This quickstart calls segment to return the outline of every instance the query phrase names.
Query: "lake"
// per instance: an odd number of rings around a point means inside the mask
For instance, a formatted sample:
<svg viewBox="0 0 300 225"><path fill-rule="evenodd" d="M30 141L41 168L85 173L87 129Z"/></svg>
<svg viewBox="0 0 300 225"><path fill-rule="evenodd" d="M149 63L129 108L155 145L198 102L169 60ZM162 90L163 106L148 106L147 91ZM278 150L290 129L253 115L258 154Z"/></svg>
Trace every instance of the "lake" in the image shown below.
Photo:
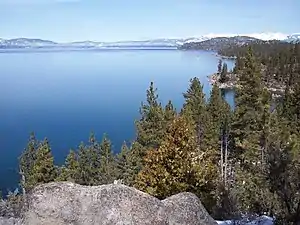
<svg viewBox="0 0 300 225"><path fill-rule="evenodd" d="M1 107L0 115L0 190L6 192L8 188L12 190L16 187L18 179L18 157L26 145L30 132L34 131L39 139L48 137L57 163L62 163L70 148L76 148L81 141L87 141L91 131L95 132L97 138L101 140L103 132L107 133L114 146L114 152L118 152L124 140L129 141L133 140L135 136L134 120L139 118L139 106L146 96L146 90L152 80L158 89L160 101L165 104L170 98L179 111L183 103L182 93L187 90L190 78L198 76L204 86L204 92L208 95L211 89L206 76L216 71L219 58L218 59L213 52L195 51L163 50L100 50L98 51L87 51L31 52L27 51L9 52L0 52L0 75L1 79L0 98ZM227 61L229 69L233 66L234 61Z"/></svg>

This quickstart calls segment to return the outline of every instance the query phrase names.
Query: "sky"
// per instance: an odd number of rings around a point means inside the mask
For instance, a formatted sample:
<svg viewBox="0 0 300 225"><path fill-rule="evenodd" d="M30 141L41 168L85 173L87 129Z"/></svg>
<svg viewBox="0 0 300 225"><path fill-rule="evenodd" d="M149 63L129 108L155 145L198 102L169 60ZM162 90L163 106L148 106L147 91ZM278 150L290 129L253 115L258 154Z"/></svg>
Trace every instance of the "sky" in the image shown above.
<svg viewBox="0 0 300 225"><path fill-rule="evenodd" d="M159 38L170 38L193 37L209 34L243 34L267 32L300 33L300 0L174 0L59 0L0 0L0 37L5 39L21 37L46 39L59 42L80 41L86 40L99 41L140 40Z"/></svg>

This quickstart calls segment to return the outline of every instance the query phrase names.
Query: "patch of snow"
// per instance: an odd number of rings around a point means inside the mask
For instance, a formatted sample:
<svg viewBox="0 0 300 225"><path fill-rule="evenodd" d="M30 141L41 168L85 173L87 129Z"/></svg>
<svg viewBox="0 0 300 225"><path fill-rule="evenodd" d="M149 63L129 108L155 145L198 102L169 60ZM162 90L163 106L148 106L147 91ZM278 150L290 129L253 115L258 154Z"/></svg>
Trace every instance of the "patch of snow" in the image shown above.
<svg viewBox="0 0 300 225"><path fill-rule="evenodd" d="M260 216L254 220L245 222L241 221L225 220L227 221L215 221L220 225L274 225L274 222L272 218L267 216Z"/></svg>
<svg viewBox="0 0 300 225"><path fill-rule="evenodd" d="M300 40L300 33L296 33L294 34L288 35L286 39L286 41L291 42L299 42Z"/></svg>
<svg viewBox="0 0 300 225"><path fill-rule="evenodd" d="M269 33L256 33L245 35L248 36L253 37L263 40L284 40L286 39L288 35L286 34L277 32L275 33L267 32Z"/></svg>

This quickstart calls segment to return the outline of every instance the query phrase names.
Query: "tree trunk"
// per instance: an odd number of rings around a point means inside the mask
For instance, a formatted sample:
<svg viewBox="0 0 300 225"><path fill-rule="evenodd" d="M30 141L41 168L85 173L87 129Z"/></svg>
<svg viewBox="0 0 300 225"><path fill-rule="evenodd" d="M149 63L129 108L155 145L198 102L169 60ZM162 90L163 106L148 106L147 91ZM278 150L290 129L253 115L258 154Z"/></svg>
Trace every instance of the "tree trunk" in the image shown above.
<svg viewBox="0 0 300 225"><path fill-rule="evenodd" d="M222 131L221 134L222 132L221 137L221 147L220 145L221 149L221 153L220 151L221 157L221 161L220 165L221 169L221 176L223 183L224 181L224 157L223 146L223 142L224 136Z"/></svg>
<svg viewBox="0 0 300 225"><path fill-rule="evenodd" d="M225 137L225 170L224 175L225 173L224 177L225 185L227 188L227 173L228 157L228 135L226 132Z"/></svg>

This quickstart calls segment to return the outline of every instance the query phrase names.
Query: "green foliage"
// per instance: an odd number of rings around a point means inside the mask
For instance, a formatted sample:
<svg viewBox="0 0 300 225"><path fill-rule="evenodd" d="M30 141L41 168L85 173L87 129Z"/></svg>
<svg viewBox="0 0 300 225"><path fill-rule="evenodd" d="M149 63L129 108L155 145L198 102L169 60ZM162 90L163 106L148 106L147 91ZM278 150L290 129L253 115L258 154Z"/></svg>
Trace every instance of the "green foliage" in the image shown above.
<svg viewBox="0 0 300 225"><path fill-rule="evenodd" d="M6 209L5 216L8 217L20 217L21 215L24 203L24 196L20 194L16 189L14 192L12 192L10 191L6 197L7 197L6 202L5 200L6 205Z"/></svg>
<svg viewBox="0 0 300 225"><path fill-rule="evenodd" d="M124 142L121 148L121 151L116 157L117 174L116 178L118 179L122 179L123 183L130 186L133 186L137 176L138 172L141 170L142 166L142 160L140 157L140 153L141 146L136 142L134 142L130 147L130 149Z"/></svg>
<svg viewBox="0 0 300 225"><path fill-rule="evenodd" d="M65 161L65 165L61 168L61 171L57 179L57 181L68 181L76 183L78 180L78 176L79 166L78 157L77 153L73 150L70 150L70 151Z"/></svg>
<svg viewBox="0 0 300 225"><path fill-rule="evenodd" d="M217 168L210 158L210 154L202 153L197 146L194 125L181 116L174 119L172 124L168 127L166 136L161 146L156 150L150 150L145 158L145 165L141 172L139 173L137 178L136 187L144 191L161 199L180 192L189 191L194 193L200 196L206 206L210 208L214 200L212 191L217 174Z"/></svg>
<svg viewBox="0 0 300 225"><path fill-rule="evenodd" d="M193 159L193 155L197 149L197 147L194 136L194 129L181 117L174 120L174 121L167 131L166 137L161 146L156 150L150 150L145 157L145 166L139 174L137 180L137 187L161 199L179 192L190 190L192 186L192 182L195 182L195 172L192 165Z"/></svg>
<svg viewBox="0 0 300 225"><path fill-rule="evenodd" d="M230 118L231 114L230 107L222 97L220 89L215 85L214 85L212 89L209 101L207 105L207 109L206 109L208 114L206 124L207 122L206 130L205 134L206 148L212 148L216 150L218 150L220 147L221 136L223 132L228 125Z"/></svg>
<svg viewBox="0 0 300 225"><path fill-rule="evenodd" d="M136 121L137 137L137 141L141 146L145 147L145 151L143 154L144 156L148 148L157 148L160 144L164 134L164 128L163 130L164 122L164 114L162 105L158 101L157 88L154 87L154 83L152 81L149 88L147 91L147 99L146 103L142 103L140 109L140 113L141 117L140 120Z"/></svg>
<svg viewBox="0 0 300 225"><path fill-rule="evenodd" d="M131 168L130 163L130 149L127 145L126 142L124 142L121 147L121 151L116 156L116 162L117 174L116 178L119 179L124 179L128 178L130 171ZM125 183L127 183L126 181Z"/></svg>
<svg viewBox="0 0 300 225"><path fill-rule="evenodd" d="M47 183L54 181L56 179L57 173L56 169L54 165L54 159L52 155L51 150L49 143L47 139L44 139L40 144L36 152L36 158L33 165L32 172L28 178L29 186L32 187L37 186L35 185Z"/></svg>
<svg viewBox="0 0 300 225"><path fill-rule="evenodd" d="M78 176L77 181L79 184L88 185L98 185L112 183L114 179L115 179L117 175L117 171L115 162L112 150L112 145L106 134L103 135L102 143L97 142L95 135L92 133L90 136L88 146L83 143L80 144L78 152L78 164L79 165L75 164L78 169L76 173L76 177Z"/></svg>
<svg viewBox="0 0 300 225"><path fill-rule="evenodd" d="M39 142L40 141L37 141L34 133L31 133L30 136L27 146L19 158L19 169L21 177L20 185L23 189L24 194L32 188L28 181L29 177L31 177L32 176L33 168L36 158L36 152L38 148Z"/></svg>
<svg viewBox="0 0 300 225"><path fill-rule="evenodd" d="M169 124L170 123L174 120L177 113L176 114L176 109L175 109L171 100L170 99L165 107L164 114L165 127L164 125L165 130L166 128Z"/></svg>
<svg viewBox="0 0 300 225"><path fill-rule="evenodd" d="M195 126L197 138L197 142L199 146L201 146L203 141L205 125L206 117L207 117L206 110L206 106L205 95L203 92L203 86L202 86L200 81L198 78L194 77L194 78L190 80L190 84L188 89L186 93L183 93L184 98L185 102L182 109L181 114L185 116L185 118L192 122Z"/></svg>
<svg viewBox="0 0 300 225"><path fill-rule="evenodd" d="M227 81L228 79L227 75L228 71L228 68L226 63L224 63L222 67L222 69L220 73L220 82L223 83Z"/></svg>
<svg viewBox="0 0 300 225"><path fill-rule="evenodd" d="M116 177L116 173L117 173L116 169L116 165L115 165L111 142L108 138L106 134L104 134L102 141L100 145L100 158L101 156L99 171L99 175L101 178L99 184L108 184L113 182Z"/></svg>
<svg viewBox="0 0 300 225"><path fill-rule="evenodd" d="M97 185L100 179L98 171L100 167L101 156L100 153L100 146L94 134L95 133L91 133L89 139L88 145L86 145L82 142L79 146L78 151L78 183L84 185Z"/></svg>
<svg viewBox="0 0 300 225"><path fill-rule="evenodd" d="M277 224L297 224L300 220L300 198L299 194L300 186L300 159L299 161L300 147L299 136L293 134L289 134L287 127L288 123L276 115L272 119L272 126L267 157L267 172L266 176L269 186L269 191L275 194L272 200L272 214L276 215L277 219Z"/></svg>
<svg viewBox="0 0 300 225"><path fill-rule="evenodd" d="M218 70L217 70L219 74L221 74L222 68L222 62L221 58L218 62Z"/></svg>
<svg viewBox="0 0 300 225"><path fill-rule="evenodd" d="M238 85L236 89L236 97L235 101L236 105L232 127L233 134L235 143L235 152L238 156L247 157L242 154L255 154L258 150L259 140L262 128L262 116L264 109L262 101L263 93L263 88L261 82L261 76L259 67L257 62L254 56L251 48L250 47L247 56L244 63L245 67L241 72L239 76L239 80Z"/></svg>

